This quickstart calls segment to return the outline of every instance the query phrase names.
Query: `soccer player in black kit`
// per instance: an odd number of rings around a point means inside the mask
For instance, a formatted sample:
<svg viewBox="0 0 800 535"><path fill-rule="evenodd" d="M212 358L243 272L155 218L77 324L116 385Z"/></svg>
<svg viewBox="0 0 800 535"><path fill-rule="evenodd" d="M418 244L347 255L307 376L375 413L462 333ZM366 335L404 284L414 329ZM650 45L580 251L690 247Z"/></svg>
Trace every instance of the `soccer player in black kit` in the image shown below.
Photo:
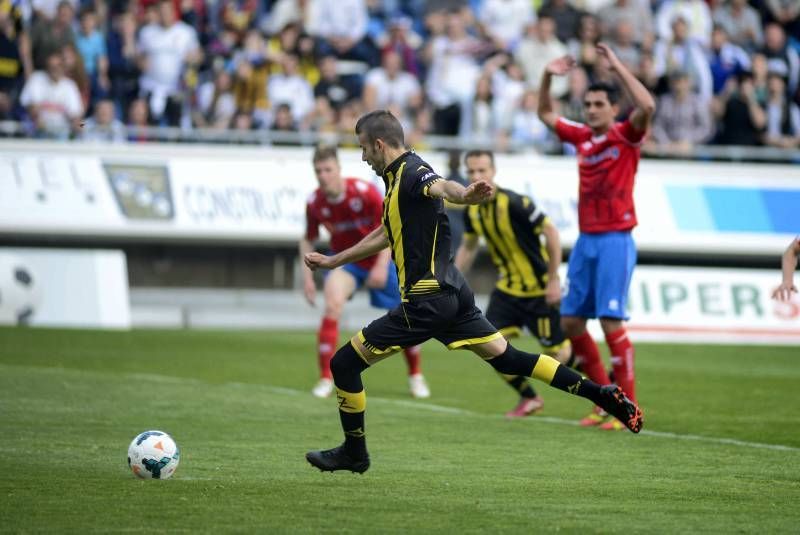
<svg viewBox="0 0 800 535"><path fill-rule="evenodd" d="M502 374L533 377L561 390L590 400L620 420L635 434L642 428L642 411L615 384L602 387L548 356L523 352L512 347L475 305L473 293L452 262L449 223L442 200L460 204L478 204L492 197L493 185L478 180L465 188L456 182L444 180L414 152L405 149L402 125L389 111L378 110L359 118L355 130L364 159L384 180L386 188L382 224L357 244L330 257L314 252L305 255L305 264L311 269L331 269L372 255L389 246L396 266L402 300L401 304L360 331L334 354L331 364L345 442L332 449L307 452L306 459L322 471L346 470L363 473L371 466L366 444L364 419L366 400L361 374L365 369L405 347L418 345L433 337L451 349L469 349Z"/></svg>

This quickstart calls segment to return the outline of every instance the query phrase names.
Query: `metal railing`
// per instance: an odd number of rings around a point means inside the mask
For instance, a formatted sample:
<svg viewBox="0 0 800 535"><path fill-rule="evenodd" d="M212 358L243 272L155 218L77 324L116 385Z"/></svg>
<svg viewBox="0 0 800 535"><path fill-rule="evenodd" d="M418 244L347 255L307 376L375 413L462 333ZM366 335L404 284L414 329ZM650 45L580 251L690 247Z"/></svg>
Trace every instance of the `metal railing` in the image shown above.
<svg viewBox="0 0 800 535"><path fill-rule="evenodd" d="M258 130L229 130L148 126L144 127L124 127L125 137L132 142L164 142L193 144L202 143L237 145L294 146L313 146L321 143L357 147L358 143L355 135L335 132ZM800 163L800 151L775 147L710 145L697 145L685 150L670 150L662 147L645 151L644 156L650 158L717 161L743 161L773 163ZM492 140L473 138L428 135L422 139L422 145L425 149L446 151L455 150L489 149L506 153L536 152L542 154L558 154L562 152L561 144L555 141L534 145L510 141L501 145ZM29 138L29 132L23 123L11 121L0 121L0 138Z"/></svg>

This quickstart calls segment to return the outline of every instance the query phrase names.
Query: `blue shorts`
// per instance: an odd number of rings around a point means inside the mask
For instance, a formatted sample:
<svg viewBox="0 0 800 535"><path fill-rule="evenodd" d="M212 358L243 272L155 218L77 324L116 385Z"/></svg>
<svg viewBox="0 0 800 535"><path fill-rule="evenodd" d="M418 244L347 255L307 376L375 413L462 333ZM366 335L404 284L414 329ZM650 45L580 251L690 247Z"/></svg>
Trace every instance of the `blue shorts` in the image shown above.
<svg viewBox="0 0 800 535"><path fill-rule="evenodd" d="M626 308L628 291L637 257L635 245L630 232L624 231L593 234L581 233L569 257L567 276L561 306L561 315L588 318L604 317L627 320Z"/></svg>
<svg viewBox="0 0 800 535"><path fill-rule="evenodd" d="M390 261L388 267L387 281L385 287L380 289L369 288L370 302L371 306L378 308L390 310L394 308L400 304L401 300L398 281L394 262ZM353 263L343 265L343 269L352 275L356 281L356 288L360 289L365 283L370 271Z"/></svg>

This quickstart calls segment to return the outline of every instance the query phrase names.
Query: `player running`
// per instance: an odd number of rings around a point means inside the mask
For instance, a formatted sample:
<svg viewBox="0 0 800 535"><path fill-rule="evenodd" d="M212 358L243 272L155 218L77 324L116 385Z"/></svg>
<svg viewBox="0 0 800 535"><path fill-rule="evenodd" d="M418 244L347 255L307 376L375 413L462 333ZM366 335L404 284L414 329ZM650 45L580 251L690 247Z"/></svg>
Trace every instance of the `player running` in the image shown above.
<svg viewBox="0 0 800 535"><path fill-rule="evenodd" d="M361 374L365 369L405 347L435 338L450 349L470 349L500 373L533 377L562 390L589 399L622 420L631 431L638 432L642 425L642 412L616 385L599 386L549 356L525 353L512 347L475 306L472 291L452 262L449 222L442 199L458 204L476 204L488 200L494 193L493 187L485 181L476 181L465 188L456 182L444 180L424 161L412 151L405 151L403 130L398 120L389 111L374 111L360 118L355 129L362 151L362 159L384 178L386 188L382 225L371 232L357 244L331 257L312 252L305 256L305 264L312 269L331 269L366 258L390 247L396 267L402 300L401 304L371 323L338 350L331 363L339 407L339 415L345 437L344 444L331 449L307 452L306 458L312 465L324 471L346 470L362 473L370 467L365 437L365 418L366 400Z"/></svg>
<svg viewBox="0 0 800 535"><path fill-rule="evenodd" d="M342 177L336 147L320 147L315 150L313 157L314 170L320 187L310 196L306 208L306 233L298 245L301 259L314 250L313 243L318 237L320 224L330 232L330 248L335 252L342 251L355 244L381 224L383 197L375 186L359 179ZM322 398L330 396L334 387L330 366L330 362L338 343L338 322L344 305L359 287L365 286L369 289L371 306L390 310L401 303L395 269L387 250L333 270L326 275L324 286L325 309L318 335L318 354L320 378L311 391L314 396ZM430 392L420 367L420 350L416 344L404 349L409 373L409 387L414 398L429 398ZM316 287L311 270L302 265L305 299L314 307L316 300Z"/></svg>
<svg viewBox="0 0 800 535"><path fill-rule="evenodd" d="M541 80L538 113L541 120L557 134L560 139L575 145L578 156L580 183L578 206L580 233L569 259L567 277L561 309L563 330L570 339L583 370L594 381L600 384L610 384L596 344L585 328L588 318L599 318L609 348L615 380L631 399L635 401L634 349L623 324L628 318L626 311L627 294L637 254L631 231L637 223L633 198L634 180L640 156L640 145L656 108L652 94L627 69L607 45L600 42L596 52L607 61L611 71L633 101L634 109L625 121L614 122L618 112L616 90L607 84L592 84L584 97L584 112L587 124L575 123L557 115L553 110L549 91L552 75L565 76L576 64L569 55L552 61L546 67ZM591 415L581 421L584 426L600 425L602 429L617 430L623 427L597 408Z"/></svg>
<svg viewBox="0 0 800 535"><path fill-rule="evenodd" d="M492 293L485 317L508 339L518 336L524 326L537 338L543 351L570 366L571 346L561 330L558 306L561 296L558 268L561 262L561 247L557 229L529 197L501 188L496 188L493 196L482 204L469 206L464 212L464 237L455 258L455 265L463 273L469 270L477 254L480 237L484 239L493 262L498 270L499 276L495 289ZM543 401L524 376L503 375L504 380L521 396L517 406L505 415L510 418L521 417L535 413L543 407ZM473 150L466 154L465 161L469 183L481 181L494 185L496 171L493 153L485 150Z"/></svg>

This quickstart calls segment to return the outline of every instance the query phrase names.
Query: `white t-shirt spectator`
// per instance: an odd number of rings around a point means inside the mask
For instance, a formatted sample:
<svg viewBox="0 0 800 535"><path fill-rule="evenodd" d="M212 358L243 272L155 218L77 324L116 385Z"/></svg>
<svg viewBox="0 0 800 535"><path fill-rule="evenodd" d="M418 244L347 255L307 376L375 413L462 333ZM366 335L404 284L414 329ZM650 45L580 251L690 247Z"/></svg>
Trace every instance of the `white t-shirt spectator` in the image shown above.
<svg viewBox="0 0 800 535"><path fill-rule="evenodd" d="M521 37L527 25L536 21L536 15L531 0L485 0L481 9L479 19L491 37L502 40L507 45L514 45Z"/></svg>
<svg viewBox="0 0 800 535"><path fill-rule="evenodd" d="M26 107L35 106L38 111L38 120L43 130L48 133L56 135L68 134L71 127L70 122L83 116L83 106L81 96L76 83L71 79L64 77L57 81L53 81L44 71L35 71L26 82L20 97L21 104Z"/></svg>
<svg viewBox="0 0 800 535"><path fill-rule="evenodd" d="M324 38L344 37L359 41L366 35L368 18L367 8L364 0L311 0L308 10L306 22L306 30L312 35Z"/></svg>
<svg viewBox="0 0 800 535"><path fill-rule="evenodd" d="M199 47L195 29L181 21L177 21L171 26L166 28L159 24L150 24L141 29L138 42L138 52L147 56L147 69L143 73L140 79L140 85L143 90L168 96L177 93L180 87L180 82L187 55Z"/></svg>
<svg viewBox="0 0 800 535"><path fill-rule="evenodd" d="M713 81L709 62L707 57L700 45L691 41L680 44L660 41L654 45L654 72L659 77L668 75L675 70L683 71L688 74L692 82L693 89L703 100L709 101L713 94Z"/></svg>
<svg viewBox="0 0 800 535"><path fill-rule="evenodd" d="M405 71L398 73L392 80L383 68L374 68L367 73L365 80L365 87L371 88L375 93L375 109L386 109L393 106L396 106L403 110L407 109L411 101L420 94L421 88L417 79L409 73Z"/></svg>
<svg viewBox="0 0 800 535"><path fill-rule="evenodd" d="M709 46L712 29L712 17L708 5L702 0L666 0L659 9L656 15L656 28L659 37L667 41L672 40L672 24L675 18L679 16L686 20L689 28L689 35L700 44L705 47Z"/></svg>
<svg viewBox="0 0 800 535"><path fill-rule="evenodd" d="M212 123L216 123L220 121L228 121L233 118L236 112L236 103L235 98L232 93L226 92L218 96L217 100L214 102L215 85L213 81L209 81L202 84L197 91L197 102L198 108L202 114L208 117ZM213 102L214 109L211 108Z"/></svg>
<svg viewBox="0 0 800 535"><path fill-rule="evenodd" d="M475 83L480 73L478 65L473 55L480 43L469 35L455 41L445 36L438 36L431 42L432 60L427 83L427 93L432 103L438 108L443 108L456 104L464 103L472 97Z"/></svg>
<svg viewBox="0 0 800 535"><path fill-rule="evenodd" d="M300 123L314 107L313 91L307 80L299 75L295 75L287 76L281 73L270 76L268 84L268 94L273 112L282 104L289 104L294 121Z"/></svg>

